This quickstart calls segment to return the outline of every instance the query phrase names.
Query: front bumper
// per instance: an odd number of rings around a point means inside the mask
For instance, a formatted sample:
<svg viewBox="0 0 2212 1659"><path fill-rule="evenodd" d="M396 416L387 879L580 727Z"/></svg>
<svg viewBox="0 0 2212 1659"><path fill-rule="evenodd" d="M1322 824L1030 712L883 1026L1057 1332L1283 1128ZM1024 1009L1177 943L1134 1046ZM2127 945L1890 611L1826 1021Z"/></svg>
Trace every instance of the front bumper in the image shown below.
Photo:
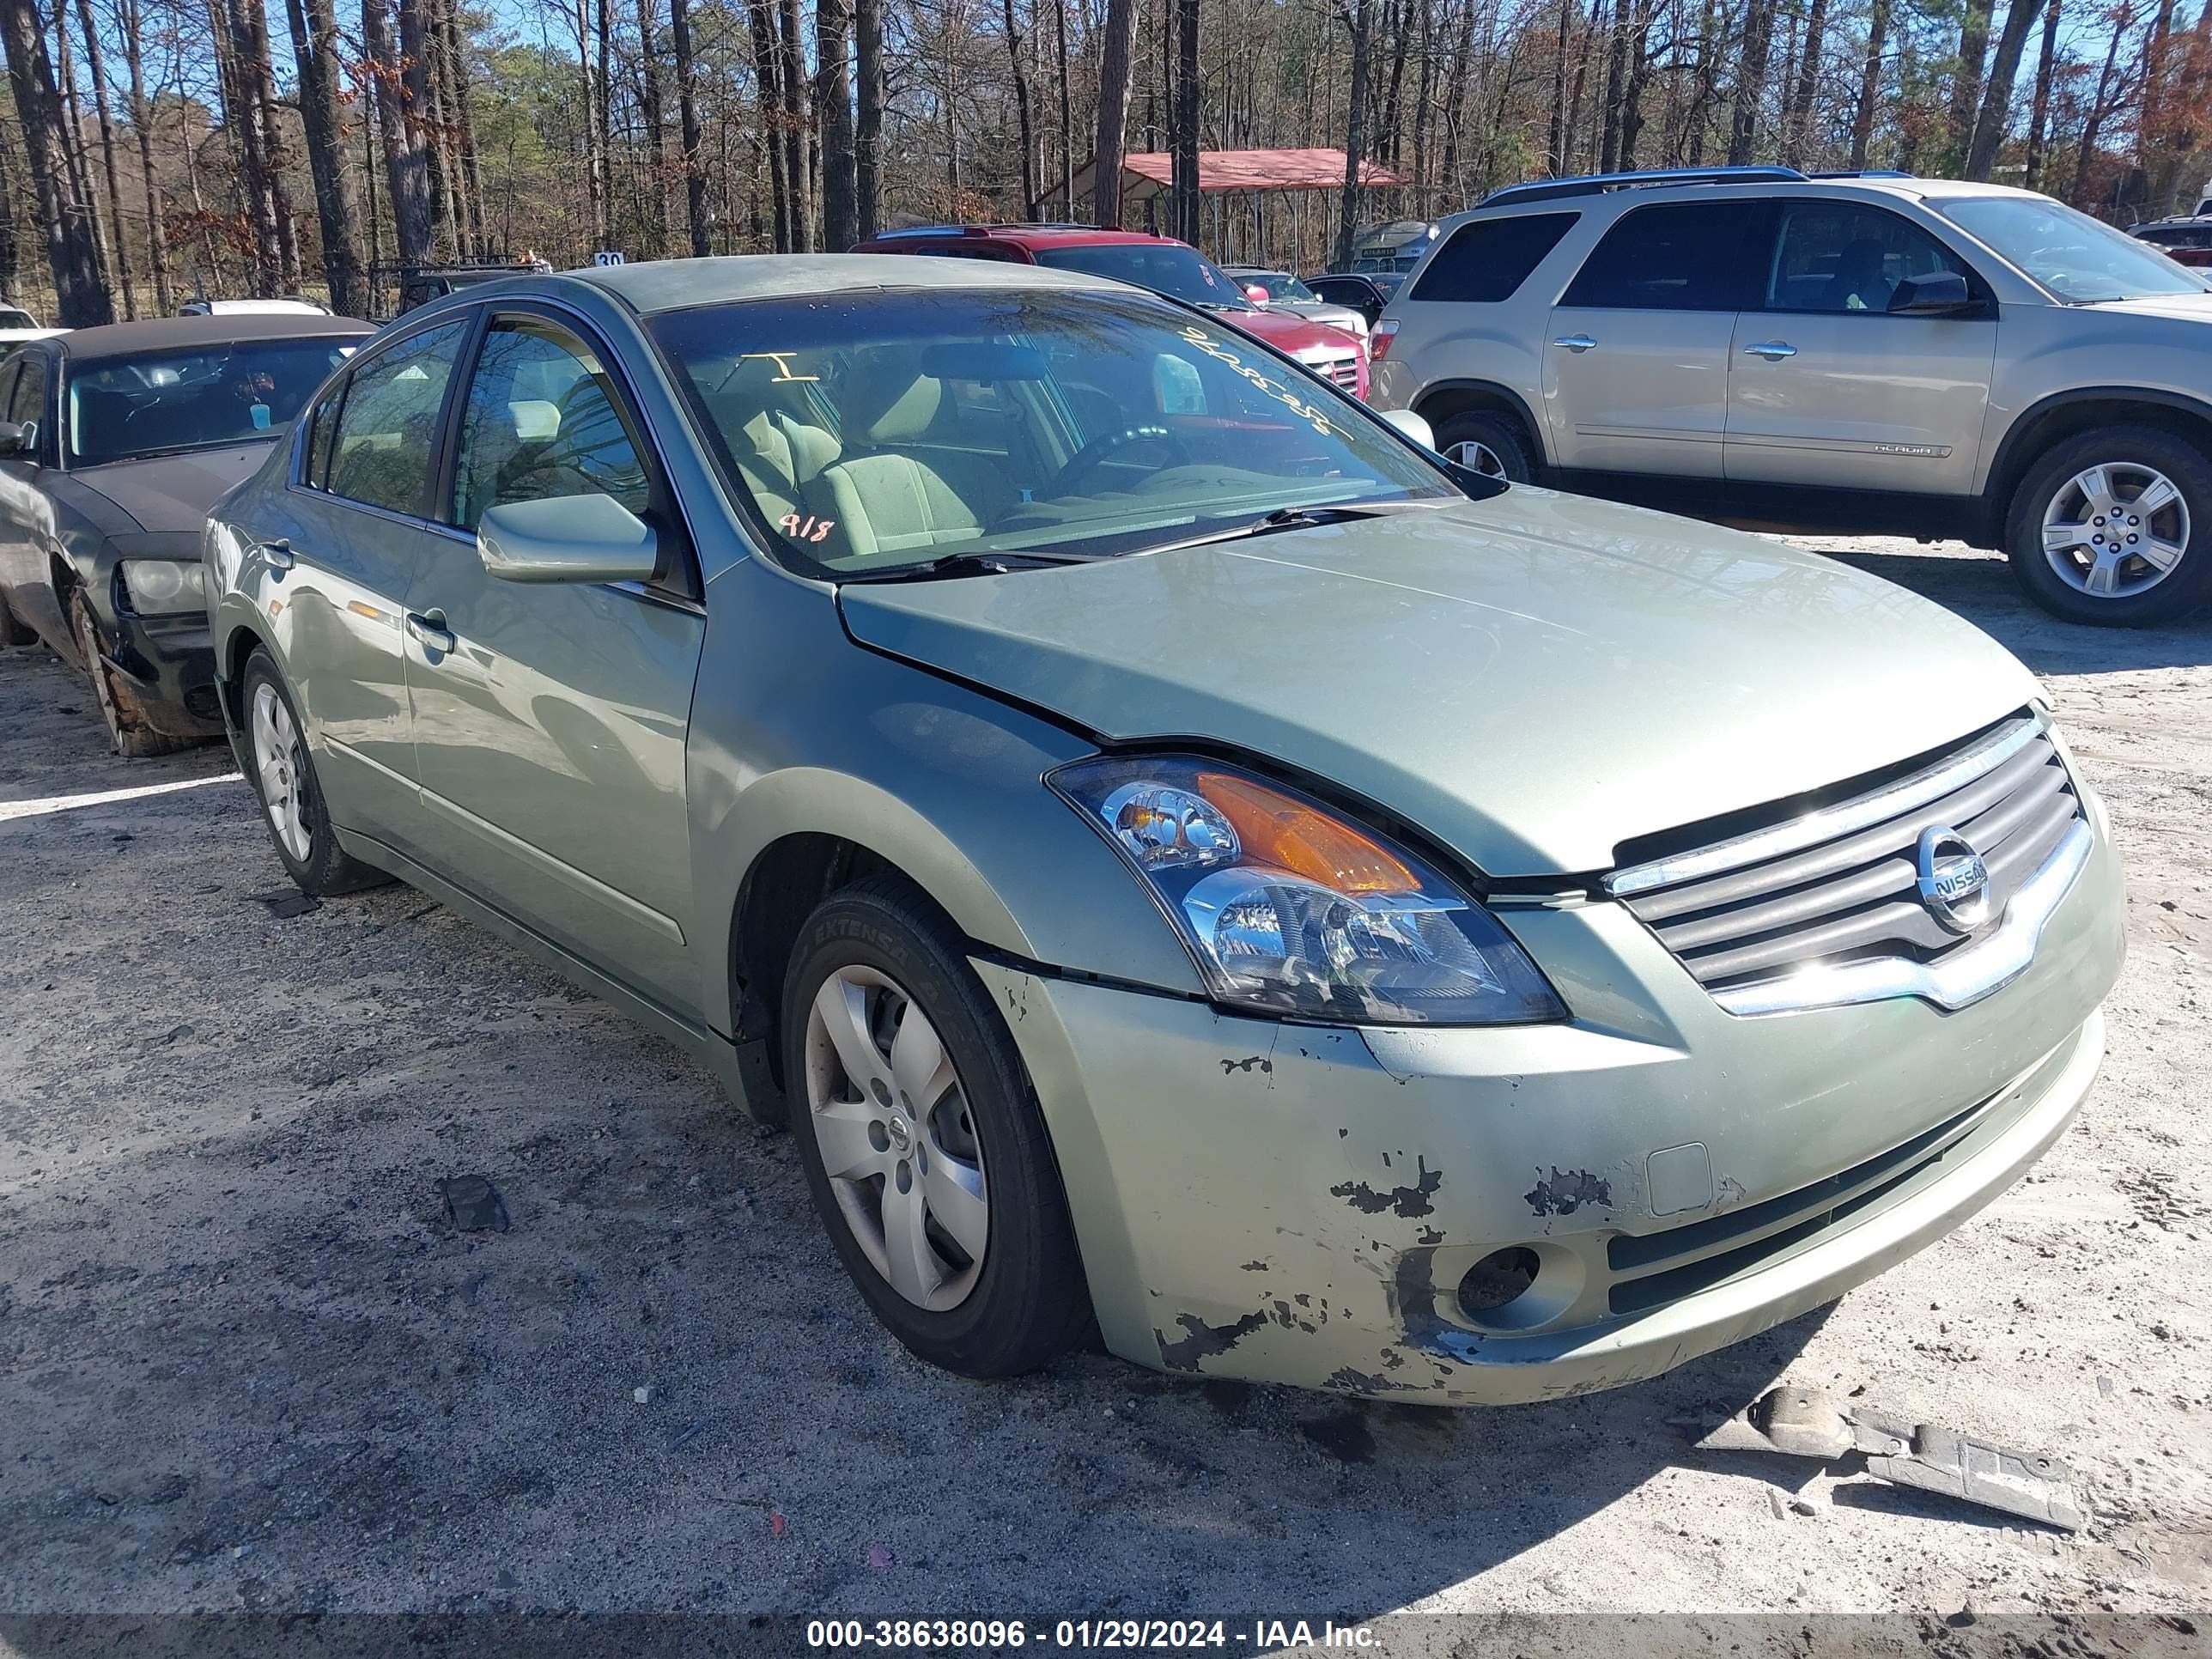
<svg viewBox="0 0 2212 1659"><path fill-rule="evenodd" d="M166 736L191 738L222 735L224 726L217 687L212 637L205 613L198 611L173 617L144 617L126 614L117 616L112 633L104 629L105 663L114 694L129 702L146 725Z"/></svg>
<svg viewBox="0 0 2212 1659"><path fill-rule="evenodd" d="M1152 1367L1443 1403L1510 1403L1589 1391L1651 1376L1820 1305L1939 1237L2003 1192L2063 1130L2094 1081L2104 1046L2101 1005L2124 955L2120 877L2100 810L2095 848L2046 927L2033 964L1996 994L1954 1012L1911 999L1747 1019L1727 1014L1621 906L1605 902L1501 912L1576 1011L1569 1024L1474 1030L1356 1032L1224 1014L1202 1004L976 963L1024 1053L1052 1131L1103 1333L1116 1354ZM1501 1309L1470 1314L1458 1291L1475 1264L1504 1249L1527 1250L1538 1268L1528 1291Z"/></svg>

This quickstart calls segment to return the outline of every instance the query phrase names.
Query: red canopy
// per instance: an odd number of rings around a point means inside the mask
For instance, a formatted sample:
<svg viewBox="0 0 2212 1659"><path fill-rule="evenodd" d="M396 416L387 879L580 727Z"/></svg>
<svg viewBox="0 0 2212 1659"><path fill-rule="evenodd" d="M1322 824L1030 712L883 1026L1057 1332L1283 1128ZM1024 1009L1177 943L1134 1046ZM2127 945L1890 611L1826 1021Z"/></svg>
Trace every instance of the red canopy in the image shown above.
<svg viewBox="0 0 2212 1659"><path fill-rule="evenodd" d="M1346 155L1342 149L1302 148L1200 152L1199 161L1200 194L1341 189L1345 179ZM1167 192L1173 182L1173 158L1166 153L1136 153L1123 156L1121 195L1125 201L1139 201ZM1407 183L1404 176L1372 161L1363 161L1359 169L1359 184L1367 186L1397 186ZM1095 166L1088 163L1075 174L1074 194L1079 198L1091 193Z"/></svg>

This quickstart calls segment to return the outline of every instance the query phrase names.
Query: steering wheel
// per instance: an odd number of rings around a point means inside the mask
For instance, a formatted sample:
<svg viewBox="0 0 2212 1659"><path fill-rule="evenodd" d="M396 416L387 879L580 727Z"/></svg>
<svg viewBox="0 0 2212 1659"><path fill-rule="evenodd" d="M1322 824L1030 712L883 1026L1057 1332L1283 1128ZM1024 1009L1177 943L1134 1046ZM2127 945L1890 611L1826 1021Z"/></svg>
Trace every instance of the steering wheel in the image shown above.
<svg viewBox="0 0 2212 1659"><path fill-rule="evenodd" d="M1163 444L1173 453L1173 464L1188 465L1191 459L1184 442L1168 427L1155 424L1131 426L1102 434L1085 444L1058 472L1042 492L1047 499L1079 493L1071 486L1120 450L1135 444L1147 442Z"/></svg>

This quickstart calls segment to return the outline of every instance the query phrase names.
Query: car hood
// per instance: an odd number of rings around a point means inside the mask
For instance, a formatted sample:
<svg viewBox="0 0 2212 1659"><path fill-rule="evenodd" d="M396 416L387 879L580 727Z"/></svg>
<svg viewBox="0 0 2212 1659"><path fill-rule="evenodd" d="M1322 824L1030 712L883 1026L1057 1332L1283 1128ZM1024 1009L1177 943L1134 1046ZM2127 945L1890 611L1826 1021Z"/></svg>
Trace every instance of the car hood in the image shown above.
<svg viewBox="0 0 2212 1659"><path fill-rule="evenodd" d="M1275 301L1270 308L1289 312L1307 320L1355 335L1364 331L1365 326L1364 315L1352 308L1322 301Z"/></svg>
<svg viewBox="0 0 2212 1659"><path fill-rule="evenodd" d="M1224 312L1218 313L1225 322L1263 341L1285 354L1295 356L1321 349L1334 352L1359 351L1361 344L1355 336L1285 311L1256 309L1247 312Z"/></svg>
<svg viewBox="0 0 2212 1659"><path fill-rule="evenodd" d="M2151 317L2200 324L2212 322L2212 293L2148 297L2131 300L2100 301L2087 308L2100 313L2118 313L2140 317Z"/></svg>
<svg viewBox="0 0 2212 1659"><path fill-rule="evenodd" d="M131 516L143 530L151 532L198 530L215 501L259 466L268 453L268 441L256 441L177 454L154 456L72 469L69 476L77 483L101 495Z"/></svg>
<svg viewBox="0 0 2212 1659"><path fill-rule="evenodd" d="M1761 538L1522 486L1490 500L1155 554L975 578L840 588L848 628L863 643L1045 709L1113 743L1227 744L1352 790L1424 830L1494 878L1586 872L1612 866L1620 842L1830 785L1953 742L2031 701L2038 686L2017 660L1977 629L1903 588Z"/></svg>

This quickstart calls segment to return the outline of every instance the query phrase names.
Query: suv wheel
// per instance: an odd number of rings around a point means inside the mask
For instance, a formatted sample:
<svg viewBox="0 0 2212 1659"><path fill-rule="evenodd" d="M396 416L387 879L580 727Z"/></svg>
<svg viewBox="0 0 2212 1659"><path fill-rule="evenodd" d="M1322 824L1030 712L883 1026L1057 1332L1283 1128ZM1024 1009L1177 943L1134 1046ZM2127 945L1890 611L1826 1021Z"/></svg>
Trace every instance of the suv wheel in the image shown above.
<svg viewBox="0 0 2212 1659"><path fill-rule="evenodd" d="M879 1321L919 1357L968 1376L1003 1376L1038 1368L1074 1342L1089 1318L1089 1304L1051 1146L1021 1061L989 998L963 957L958 936L902 878L871 878L830 897L803 926L786 980L783 1026L791 1129L819 1212L846 1268Z"/></svg>
<svg viewBox="0 0 2212 1659"><path fill-rule="evenodd" d="M1484 476L1516 483L1529 483L1534 478L1534 465L1528 446L1518 423L1509 416L1486 412L1470 412L1446 417L1437 428L1437 450L1448 459Z"/></svg>
<svg viewBox="0 0 2212 1659"><path fill-rule="evenodd" d="M2007 524L2006 545L2017 577L2030 599L2067 620L2098 625L2140 626L2172 621L2212 596L2212 462L2199 447L2168 432L2148 427L2116 427L2084 433L2059 443L2032 467L2014 496Z"/></svg>

